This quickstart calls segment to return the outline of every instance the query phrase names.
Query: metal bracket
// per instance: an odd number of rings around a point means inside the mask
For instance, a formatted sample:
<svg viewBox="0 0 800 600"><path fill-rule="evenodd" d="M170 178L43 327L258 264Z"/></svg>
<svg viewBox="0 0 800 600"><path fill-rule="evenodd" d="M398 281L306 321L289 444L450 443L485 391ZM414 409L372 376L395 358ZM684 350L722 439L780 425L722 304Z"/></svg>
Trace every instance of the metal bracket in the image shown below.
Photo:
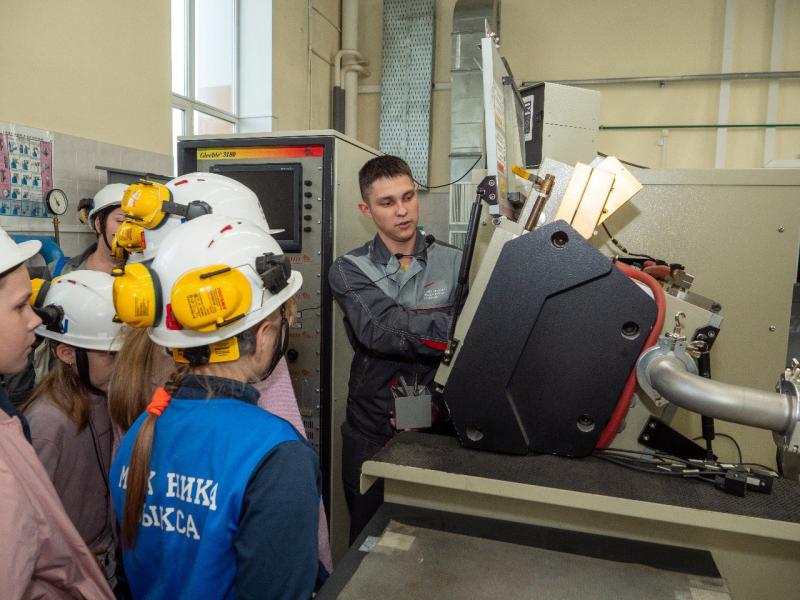
<svg viewBox="0 0 800 600"><path fill-rule="evenodd" d="M688 354L686 341L678 341L668 334L660 336L657 345L652 347L645 351L637 362L636 371L637 380L641 388L653 401L660 408L668 403L651 385L647 371L652 360L657 357L672 353L683 363L689 373L697 375L698 369L695 360Z"/></svg>
<svg viewBox="0 0 800 600"><path fill-rule="evenodd" d="M705 459L707 454L706 449L678 432L655 417L650 417L638 437L638 442L642 445L657 451L664 452L673 456L686 459Z"/></svg>
<svg viewBox="0 0 800 600"><path fill-rule="evenodd" d="M492 175L484 178L477 187L477 194L481 200L492 206L498 205L499 201L498 197L497 178Z"/></svg>
<svg viewBox="0 0 800 600"><path fill-rule="evenodd" d="M447 347L444 352L442 360L442 363L446 365L450 365L454 357L456 351L460 342L457 338L452 338L448 343Z"/></svg>

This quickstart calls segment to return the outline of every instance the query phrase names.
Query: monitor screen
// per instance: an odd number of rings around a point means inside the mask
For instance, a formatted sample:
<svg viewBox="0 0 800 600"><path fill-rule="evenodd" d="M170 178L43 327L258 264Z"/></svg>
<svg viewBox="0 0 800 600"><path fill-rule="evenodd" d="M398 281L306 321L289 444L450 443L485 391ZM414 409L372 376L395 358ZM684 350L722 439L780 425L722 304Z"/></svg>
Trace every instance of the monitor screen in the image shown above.
<svg viewBox="0 0 800 600"><path fill-rule="evenodd" d="M213 165L209 170L236 180L248 187L257 195L269 225L271 229L283 229L284 231L273 235L285 252L299 252L301 248L301 175L302 168L299 163L286 163L282 164L270 163L271 164L227 165Z"/></svg>

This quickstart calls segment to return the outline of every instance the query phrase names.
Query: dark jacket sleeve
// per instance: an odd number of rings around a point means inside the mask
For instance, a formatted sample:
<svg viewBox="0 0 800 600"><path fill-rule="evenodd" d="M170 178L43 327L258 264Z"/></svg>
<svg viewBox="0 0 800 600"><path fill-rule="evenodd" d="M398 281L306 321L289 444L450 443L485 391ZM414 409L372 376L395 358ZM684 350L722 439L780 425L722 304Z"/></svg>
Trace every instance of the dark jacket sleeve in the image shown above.
<svg viewBox="0 0 800 600"><path fill-rule="evenodd" d="M439 358L446 346L448 329L451 319L449 313L439 311L418 313L400 305L392 298L388 296L354 264L343 257L338 257L329 270L329 282L333 293L344 313L354 336L361 345L370 350L388 357L404 359Z"/></svg>
<svg viewBox="0 0 800 600"><path fill-rule="evenodd" d="M280 444L264 457L252 474L245 492L239 525L233 540L237 562L236 587L238 599L309 599L314 590L319 568L317 547L320 489L319 461L316 453L305 441L291 441Z"/></svg>

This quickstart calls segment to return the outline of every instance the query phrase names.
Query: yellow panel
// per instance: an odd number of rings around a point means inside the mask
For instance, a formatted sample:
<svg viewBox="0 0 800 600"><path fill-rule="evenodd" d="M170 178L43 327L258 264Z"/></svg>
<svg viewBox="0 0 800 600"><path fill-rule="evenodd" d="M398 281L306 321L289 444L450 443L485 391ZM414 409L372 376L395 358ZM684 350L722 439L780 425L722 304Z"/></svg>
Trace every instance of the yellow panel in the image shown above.
<svg viewBox="0 0 800 600"><path fill-rule="evenodd" d="M586 240L591 238L614 182L614 174L598 169L593 169L587 186L573 220L572 225Z"/></svg>
<svg viewBox="0 0 800 600"><path fill-rule="evenodd" d="M577 163L567 187L555 218L555 220L563 220L571 224L576 213L587 186L592 170L588 165L581 163Z"/></svg>
<svg viewBox="0 0 800 600"><path fill-rule="evenodd" d="M603 222L620 207L642 189L641 183L613 156L609 156L602 161L598 166L604 170L613 173L615 177L611 192L602 211L599 223Z"/></svg>

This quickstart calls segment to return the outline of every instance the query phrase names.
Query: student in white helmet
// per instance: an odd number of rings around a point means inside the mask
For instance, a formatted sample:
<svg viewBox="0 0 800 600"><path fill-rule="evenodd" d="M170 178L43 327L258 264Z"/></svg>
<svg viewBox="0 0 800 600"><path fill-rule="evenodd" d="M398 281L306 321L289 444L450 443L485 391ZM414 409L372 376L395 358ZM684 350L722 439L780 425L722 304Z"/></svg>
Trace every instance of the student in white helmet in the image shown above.
<svg viewBox="0 0 800 600"><path fill-rule="evenodd" d="M270 228L256 194L242 183L219 174L198 172L179 176L164 185L144 182L130 186L124 195L122 208L127 217L112 245L120 256L127 254L128 265L152 261L166 236L180 226L203 214L210 214L244 218L271 234L281 232ZM127 335L111 380L109 395L110 414L118 435L128 429L145 408L155 388L163 384L172 367L172 362L160 348L155 347L144 328L135 328ZM254 385L260 394L257 406L287 420L305 437L305 431L294 392L286 359L281 357L268 379ZM324 505L320 503L318 542L320 560L328 571L332 571L332 558ZM287 316L292 317L293 302L287 306Z"/></svg>
<svg viewBox="0 0 800 600"><path fill-rule="evenodd" d="M62 597L112 599L113 595L93 556L65 512L49 477L23 433L23 421L0 390L0 513L0 577L3 598L58 598ZM34 339L34 331L42 322L30 306L31 284L24 262L39 250L40 242L32 241L17 244L0 228L0 332L0 375L17 372L24 367Z"/></svg>
<svg viewBox="0 0 800 600"><path fill-rule="evenodd" d="M110 586L115 586L115 547L112 533L113 521L109 502L108 471L111 461L112 433L106 395L117 352L122 344L121 324L116 320L112 296L113 277L98 271L81 270L71 272L43 285L36 293L34 304L46 318L35 332L44 338L50 351L55 358L53 366L22 409L30 424L33 446L52 481L67 513L83 538L105 569Z"/></svg>
<svg viewBox="0 0 800 600"><path fill-rule="evenodd" d="M82 200L78 210L80 219L91 226L98 239L80 254L69 259L51 275L55 277L72 271L88 269L108 273L117 265L117 261L111 255L111 246L114 235L124 216L120 207L123 195L128 186L120 182L104 186L94 197ZM21 404L30 396L36 384L40 382L47 373L51 365L50 356L42 346L28 356L27 364L20 372L4 378L4 386L16 403Z"/></svg>
<svg viewBox="0 0 800 600"><path fill-rule="evenodd" d="M169 234L163 241L151 265L140 264L118 276L114 288L114 304L121 320L138 319L156 344L170 349L177 366L165 385L157 390L143 415L138 418L123 439L111 469L112 500L121 525L125 568L134 598L310 598L322 569L317 559L317 536L320 478L317 454L290 423L256 406L260 393L251 385L268 377L286 349L288 330L285 305L299 289L303 279L290 265L276 241L260 227L239 219L208 215L193 219Z"/></svg>
<svg viewBox="0 0 800 600"><path fill-rule="evenodd" d="M116 266L118 261L112 256L111 246L114 236L124 217L121 207L122 198L128 186L122 183L113 183L105 186L95 194L94 198L81 202L78 209L79 215L93 230L97 237L97 241L92 244L80 254L68 260L60 272L54 275L67 273L71 271L88 269L108 273Z"/></svg>

